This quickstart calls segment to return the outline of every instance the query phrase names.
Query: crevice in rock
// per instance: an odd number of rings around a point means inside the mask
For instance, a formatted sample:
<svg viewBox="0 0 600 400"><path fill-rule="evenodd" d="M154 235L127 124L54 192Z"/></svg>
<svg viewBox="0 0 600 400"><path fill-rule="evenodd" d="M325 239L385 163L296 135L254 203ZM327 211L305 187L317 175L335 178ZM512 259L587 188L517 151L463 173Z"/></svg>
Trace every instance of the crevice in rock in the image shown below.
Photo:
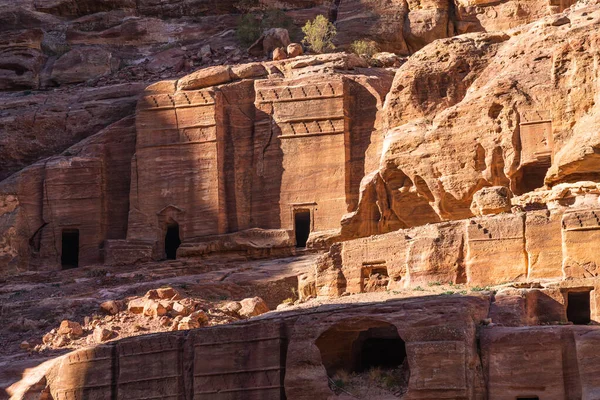
<svg viewBox="0 0 600 400"><path fill-rule="evenodd" d="M341 0L334 0L332 6L330 10L329 17L330 22L334 24L337 22L338 16L339 8L341 4Z"/></svg>

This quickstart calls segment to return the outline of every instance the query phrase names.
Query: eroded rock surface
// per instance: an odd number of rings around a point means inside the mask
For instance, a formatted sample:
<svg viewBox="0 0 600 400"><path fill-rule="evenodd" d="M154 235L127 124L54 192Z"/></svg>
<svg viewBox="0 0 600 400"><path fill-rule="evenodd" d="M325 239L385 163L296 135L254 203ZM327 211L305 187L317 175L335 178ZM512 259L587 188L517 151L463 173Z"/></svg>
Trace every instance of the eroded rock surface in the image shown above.
<svg viewBox="0 0 600 400"><path fill-rule="evenodd" d="M345 225L347 235L366 235L446 220L466 218L472 215L470 208L474 193L486 186L505 186L516 196L536 189L579 180L597 180L597 161L598 137L594 131L596 85L594 67L589 66L589 52L593 52L597 27L595 16L598 9L582 8L565 15L547 17L538 22L502 33L467 35L436 42L413 57L399 69L385 107L387 131L379 170L367 176L361 184L361 199L356 216L348 216Z"/></svg>

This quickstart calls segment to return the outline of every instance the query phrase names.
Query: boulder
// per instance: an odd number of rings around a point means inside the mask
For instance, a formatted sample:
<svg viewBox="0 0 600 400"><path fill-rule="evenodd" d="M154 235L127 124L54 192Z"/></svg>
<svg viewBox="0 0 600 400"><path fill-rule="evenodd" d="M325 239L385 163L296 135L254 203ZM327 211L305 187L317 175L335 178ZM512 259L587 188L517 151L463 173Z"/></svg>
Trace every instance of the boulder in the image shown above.
<svg viewBox="0 0 600 400"><path fill-rule="evenodd" d="M474 194L471 206L471 210L475 215L480 216L494 214L498 214L504 212L510 212L511 208L511 194L508 188L501 186L497 186L493 187L485 187L478 191Z"/></svg>
<svg viewBox="0 0 600 400"><path fill-rule="evenodd" d="M143 314L148 317L157 318L163 316L167 314L167 309L159 302L152 300L147 300L145 303L143 310Z"/></svg>
<svg viewBox="0 0 600 400"><path fill-rule="evenodd" d="M264 65L261 63L255 62L257 63L251 63L232 66L231 71L234 79L249 79L265 77L269 74L268 73Z"/></svg>
<svg viewBox="0 0 600 400"><path fill-rule="evenodd" d="M200 327L204 325L208 322L208 316L202 311L196 311L191 314L187 317L183 317L178 323L177 330L184 330L195 329Z"/></svg>
<svg viewBox="0 0 600 400"><path fill-rule="evenodd" d="M114 315L118 313L123 310L123 306L124 306L123 302L115 300L110 300L103 302L100 306L101 311L105 312L105 313L110 315Z"/></svg>
<svg viewBox="0 0 600 400"><path fill-rule="evenodd" d="M292 58L297 57L303 54L303 48L301 44L297 43L292 43L287 46L287 52L288 58Z"/></svg>
<svg viewBox="0 0 600 400"><path fill-rule="evenodd" d="M245 299L240 302L241 307L239 311L239 315L247 318L257 316L265 313L270 311L265 301L259 297L255 297L253 298L249 298Z"/></svg>
<svg viewBox="0 0 600 400"><path fill-rule="evenodd" d="M128 302L128 310L130 313L137 314L141 314L144 312L144 308L146 303L146 299L142 298L136 298Z"/></svg>
<svg viewBox="0 0 600 400"><path fill-rule="evenodd" d="M177 290L171 287L166 287L168 288L162 288L156 289L156 294L158 299L165 300L176 300L181 299L181 296Z"/></svg>
<svg viewBox="0 0 600 400"><path fill-rule="evenodd" d="M241 302L233 301L222 306L220 310L226 314L237 316L242 307L240 303Z"/></svg>
<svg viewBox="0 0 600 400"><path fill-rule="evenodd" d="M102 343L108 340L112 337L113 333L111 330L98 326L94 329L93 334L93 338L96 343Z"/></svg>
<svg viewBox="0 0 600 400"><path fill-rule="evenodd" d="M288 58L284 48L276 48L273 52L273 60L275 61L279 61L284 60Z"/></svg>
<svg viewBox="0 0 600 400"><path fill-rule="evenodd" d="M83 335L83 331L82 327L79 323L67 320L63 320L60 325L58 332L59 335L69 335L75 337L79 337Z"/></svg>
<svg viewBox="0 0 600 400"><path fill-rule="evenodd" d="M184 77L177 82L177 90L195 90L207 87L214 86L230 82L232 80L231 67L227 66L216 66L199 70L191 74Z"/></svg>
<svg viewBox="0 0 600 400"><path fill-rule="evenodd" d="M276 49L281 47L286 48L291 42L288 31L282 28L273 28L264 32L256 42L250 46L249 51L248 49L249 54L257 57L262 56L266 56L272 53Z"/></svg>
<svg viewBox="0 0 600 400"><path fill-rule="evenodd" d="M188 316L191 312L191 310L186 306L179 302L174 302L172 305L172 315L177 316L179 315L184 316Z"/></svg>

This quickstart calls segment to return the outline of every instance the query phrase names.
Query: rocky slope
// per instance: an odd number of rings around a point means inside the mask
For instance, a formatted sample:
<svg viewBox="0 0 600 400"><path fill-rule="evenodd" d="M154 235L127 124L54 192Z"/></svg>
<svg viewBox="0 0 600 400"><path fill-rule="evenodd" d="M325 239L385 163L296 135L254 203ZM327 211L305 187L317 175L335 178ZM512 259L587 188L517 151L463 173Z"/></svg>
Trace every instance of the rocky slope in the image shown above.
<svg viewBox="0 0 600 400"><path fill-rule="evenodd" d="M413 53L434 40L467 32L496 30L516 26L564 9L570 2L562 0L548 7L547 0L526 1L506 0L498 2L455 0L416 1L319 0L311 1L291 0L284 2L269 0L175 0L161 1L105 0L101 1L47 0L3 0L0 4L0 31L3 36L0 46L0 90L19 93L0 95L3 105L0 111L0 180L40 159L62 151L79 140L97 132L131 111L131 107L120 104L119 87L109 86L124 83L141 82L147 84L162 79L182 76L201 66L240 62L249 59L245 48L238 42L235 32L242 10L282 9L298 28L317 14L327 15L336 25L338 32L336 43L344 48L357 39L373 39L383 50L405 55ZM102 99L103 106L120 108L118 113L89 125L87 120L99 116L92 105L79 104L96 95L88 87L108 86L106 90L116 94ZM52 121L44 132L21 136L13 133L31 129L31 122L49 113ZM61 126L62 121L72 124L86 127L72 129ZM67 113L71 105L83 112ZM64 104L55 110L47 105ZM53 89L76 86L68 91Z"/></svg>

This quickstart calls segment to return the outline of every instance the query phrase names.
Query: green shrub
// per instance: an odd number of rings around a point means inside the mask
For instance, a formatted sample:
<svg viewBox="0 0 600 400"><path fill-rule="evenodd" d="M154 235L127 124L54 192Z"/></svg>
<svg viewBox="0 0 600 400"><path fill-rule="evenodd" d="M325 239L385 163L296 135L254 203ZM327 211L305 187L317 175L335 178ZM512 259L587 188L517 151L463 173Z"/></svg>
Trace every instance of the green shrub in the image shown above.
<svg viewBox="0 0 600 400"><path fill-rule="evenodd" d="M314 52L318 53L322 53L336 49L333 43L333 40L337 33L335 26L323 15L319 15L312 21L307 21L306 25L301 29L305 36L302 42L306 45Z"/></svg>
<svg viewBox="0 0 600 400"><path fill-rule="evenodd" d="M372 59L375 54L379 52L379 49L377 45L374 41L366 40L358 40L353 42L350 47L352 52L357 55L368 60Z"/></svg>

